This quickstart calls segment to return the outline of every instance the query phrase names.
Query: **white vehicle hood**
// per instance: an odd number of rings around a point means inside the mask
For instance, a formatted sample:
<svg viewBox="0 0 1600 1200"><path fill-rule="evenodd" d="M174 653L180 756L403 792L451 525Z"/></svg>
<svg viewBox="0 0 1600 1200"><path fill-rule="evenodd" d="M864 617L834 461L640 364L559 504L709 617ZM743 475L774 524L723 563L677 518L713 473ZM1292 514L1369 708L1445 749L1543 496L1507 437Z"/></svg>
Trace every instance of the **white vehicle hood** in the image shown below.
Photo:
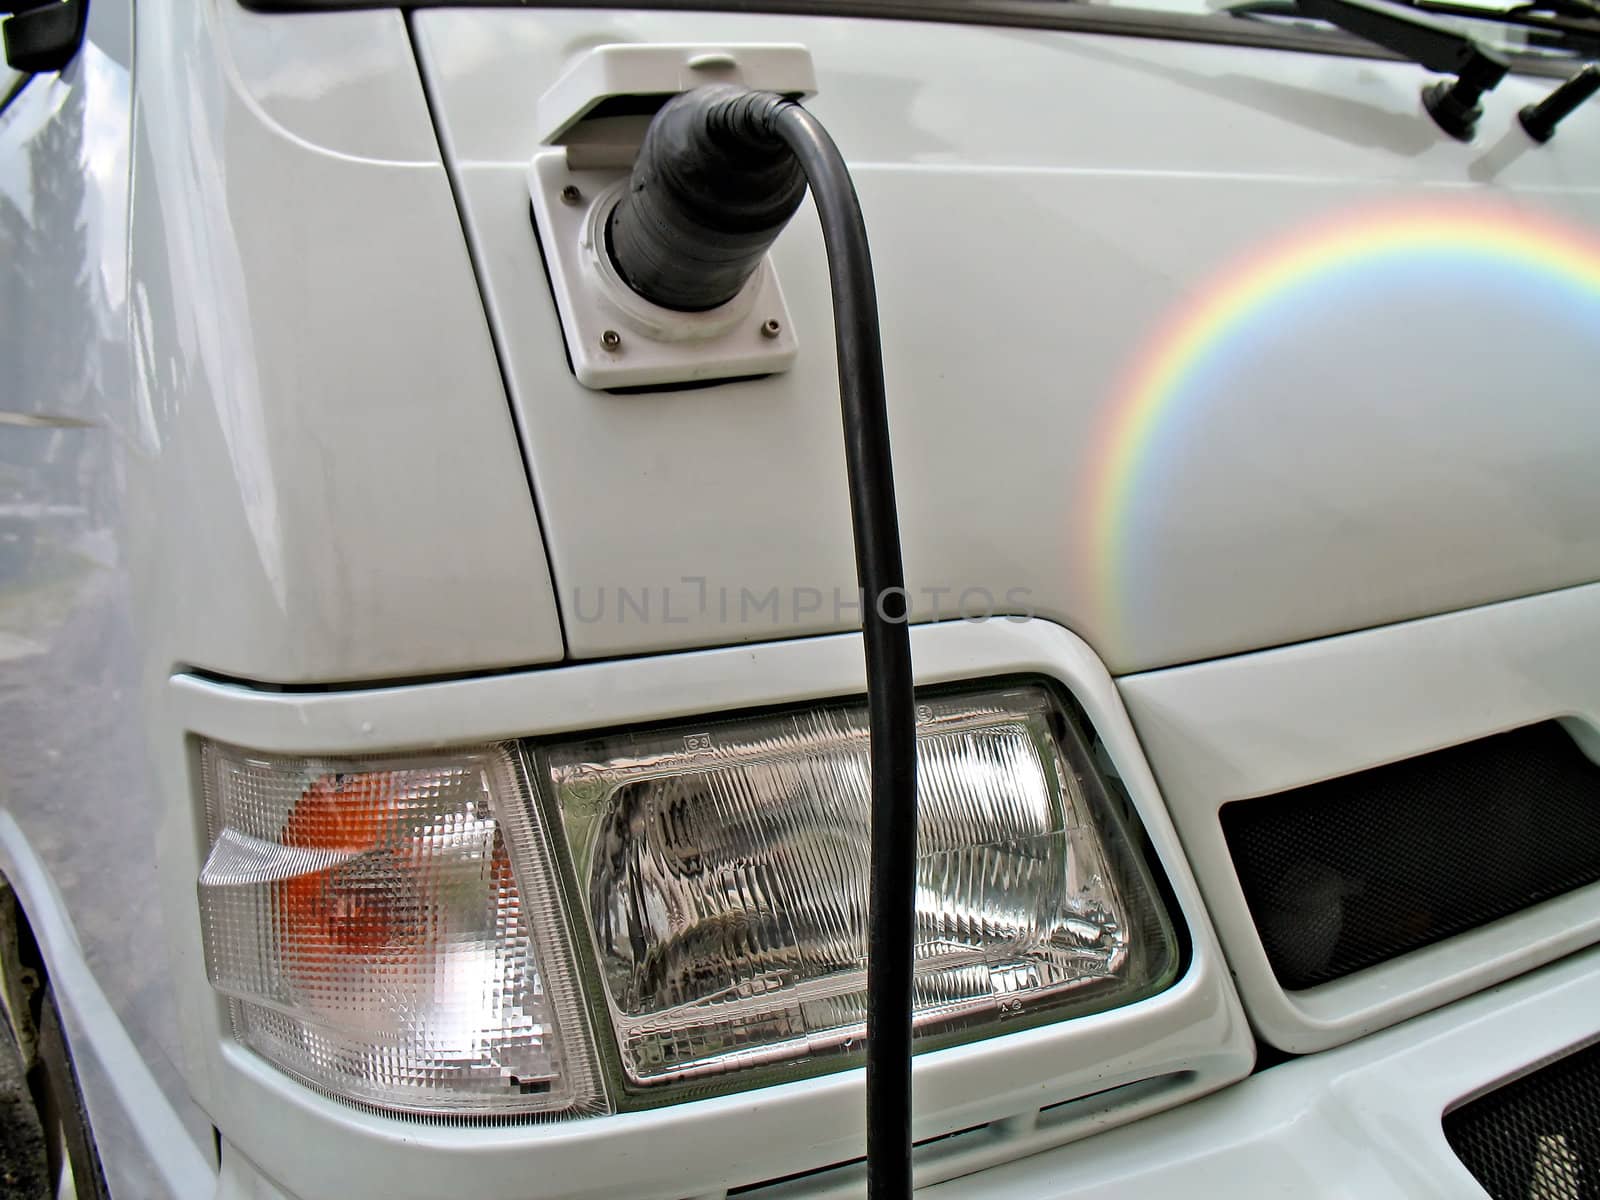
<svg viewBox="0 0 1600 1200"><path fill-rule="evenodd" d="M791 373L695 390L619 395L585 390L572 375L531 224L524 172L537 146L536 99L578 52L605 41L803 42L814 56L820 91L811 104L850 159L876 260L907 575L917 620L1016 612L1048 617L1080 633L1118 673L1236 653L1600 579L1600 404L1600 104L1574 114L1551 144L1536 147L1516 125L1515 110L1547 93L1552 81L1513 75L1491 96L1475 144L1453 143L1422 113L1417 91L1429 76L1409 64L1187 42L913 22L710 14L432 9L413 15L417 48L495 325L540 512L569 655L612 656L849 628L857 617L825 260L809 204L778 242L774 259L803 348Z"/></svg>

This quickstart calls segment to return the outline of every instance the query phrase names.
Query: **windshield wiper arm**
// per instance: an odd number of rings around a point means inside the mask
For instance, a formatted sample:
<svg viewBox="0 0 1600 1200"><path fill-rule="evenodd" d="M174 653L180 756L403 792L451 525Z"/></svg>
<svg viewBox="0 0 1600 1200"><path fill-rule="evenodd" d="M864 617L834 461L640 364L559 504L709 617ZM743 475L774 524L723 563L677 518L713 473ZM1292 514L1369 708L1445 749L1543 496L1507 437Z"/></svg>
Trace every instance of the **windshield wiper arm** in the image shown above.
<svg viewBox="0 0 1600 1200"><path fill-rule="evenodd" d="M1397 0L1408 8L1424 13L1511 26L1536 31L1542 36L1529 42L1539 48L1561 49L1588 56L1600 56L1600 8L1592 8L1578 0L1546 0L1505 9L1491 8L1456 0ZM1222 9L1230 15L1244 17L1309 18L1294 0L1237 0Z"/></svg>
<svg viewBox="0 0 1600 1200"><path fill-rule="evenodd" d="M1379 0L1296 0L1298 9L1306 15L1327 22L1406 57L1432 71L1454 75L1454 81L1433 83L1422 88L1422 99L1429 114L1444 131L1461 141L1470 141L1482 111L1479 102L1483 93L1495 87L1509 70L1509 64L1462 33L1407 6Z"/></svg>
<svg viewBox="0 0 1600 1200"><path fill-rule="evenodd" d="M1425 12L1539 30L1569 37L1576 41L1592 43L1600 38L1600 12L1579 16L1570 11L1556 12L1552 5L1551 15L1544 15L1533 5L1507 9L1484 8L1476 4L1455 2L1451 0L1408 0L1411 6Z"/></svg>
<svg viewBox="0 0 1600 1200"><path fill-rule="evenodd" d="M1539 143L1547 142L1553 135L1559 123L1600 90L1600 64L1590 64L1564 82L1538 104L1526 106L1519 111L1519 121L1529 136Z"/></svg>

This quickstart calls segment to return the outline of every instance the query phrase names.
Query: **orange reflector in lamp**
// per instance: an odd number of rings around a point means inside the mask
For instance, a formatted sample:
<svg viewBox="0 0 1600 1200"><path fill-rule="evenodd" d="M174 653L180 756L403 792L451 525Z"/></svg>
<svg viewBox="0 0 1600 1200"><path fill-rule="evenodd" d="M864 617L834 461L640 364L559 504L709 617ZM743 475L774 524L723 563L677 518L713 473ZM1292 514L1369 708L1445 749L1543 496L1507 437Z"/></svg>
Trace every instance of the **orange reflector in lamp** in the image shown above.
<svg viewBox="0 0 1600 1200"><path fill-rule="evenodd" d="M207 969L212 985L231 998L236 1036L273 1063L328 1093L373 1106L420 1114L576 1115L605 1108L557 898L550 848L534 823L518 749L496 746L363 762L277 757L206 742L201 760L214 845L198 880Z"/></svg>

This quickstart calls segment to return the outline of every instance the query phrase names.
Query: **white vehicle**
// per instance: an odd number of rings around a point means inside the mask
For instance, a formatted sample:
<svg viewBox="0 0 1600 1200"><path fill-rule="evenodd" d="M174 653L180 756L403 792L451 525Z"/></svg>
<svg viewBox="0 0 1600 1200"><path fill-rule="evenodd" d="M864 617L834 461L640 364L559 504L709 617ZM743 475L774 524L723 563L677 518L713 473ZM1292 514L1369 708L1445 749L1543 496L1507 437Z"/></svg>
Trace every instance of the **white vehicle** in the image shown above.
<svg viewBox="0 0 1600 1200"><path fill-rule="evenodd" d="M32 1077L62 1194L117 1197L780 1200L862 1194L868 1174L865 1057L870 830L884 854L917 852L912 1153L919 1195L945 1200L1134 1196L1595 1197L1600 1182L1600 162L1600 11L1591 0L1274 0L1208 7L1200 0L648 0L628 8L313 0L12 0L0 124L0 996ZM643 207L694 154L668 146L668 114L722 104L699 130L722 150L775 147L798 98L842 150L871 237L916 696L880 702L917 731L918 837L873 820L862 623L893 589L858 590L829 274L847 253L820 233L811 160L770 152L783 211L765 226L718 189L757 185L755 168L686 171L678 217ZM900 1134L874 1125L874 1173ZM763 141L727 114L762 107Z"/></svg>

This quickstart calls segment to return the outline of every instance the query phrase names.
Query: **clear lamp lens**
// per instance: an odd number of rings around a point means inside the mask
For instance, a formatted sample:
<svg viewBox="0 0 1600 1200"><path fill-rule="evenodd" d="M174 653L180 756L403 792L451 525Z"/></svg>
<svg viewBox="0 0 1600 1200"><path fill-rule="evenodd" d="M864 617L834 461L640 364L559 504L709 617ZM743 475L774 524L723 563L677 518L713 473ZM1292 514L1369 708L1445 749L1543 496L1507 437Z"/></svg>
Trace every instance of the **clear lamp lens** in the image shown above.
<svg viewBox="0 0 1600 1200"><path fill-rule="evenodd" d="M234 1024L241 1040L290 1073L346 1099L417 1113L571 1114L603 1108L592 1050L577 997L548 848L539 837L516 747L498 747L362 762L283 758L205 743L201 757L214 845L199 880L206 964L211 983L234 1000Z"/></svg>
<svg viewBox="0 0 1600 1200"><path fill-rule="evenodd" d="M734 1070L851 1050L864 1034L869 808L868 734L864 707L840 705L775 716L604 738L547 749L542 758L573 855L576 880L628 1083L638 1087L702 1079ZM924 700L918 707L919 798L916 1026L919 1034L972 1035L1049 1007L1051 1017L1120 1005L1165 986L1176 971L1175 939L1141 860L1132 852L1074 725L1044 687L1022 686Z"/></svg>

